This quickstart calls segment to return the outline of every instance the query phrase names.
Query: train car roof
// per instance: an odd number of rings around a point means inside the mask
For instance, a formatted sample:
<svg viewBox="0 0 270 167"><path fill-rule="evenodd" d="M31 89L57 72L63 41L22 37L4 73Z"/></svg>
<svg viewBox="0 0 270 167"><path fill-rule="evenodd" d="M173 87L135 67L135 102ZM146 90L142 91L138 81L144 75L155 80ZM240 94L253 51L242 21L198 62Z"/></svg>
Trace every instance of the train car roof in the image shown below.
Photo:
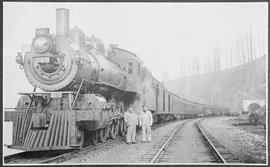
<svg viewBox="0 0 270 167"><path fill-rule="evenodd" d="M209 107L213 107L224 108L228 108L224 106L221 106L209 104L200 103L189 100L179 96L179 95L176 94L170 91L171 94L184 101L195 105L203 105Z"/></svg>
<svg viewBox="0 0 270 167"><path fill-rule="evenodd" d="M225 108L227 107L214 105L200 103L189 100L179 96L179 95L176 94L166 88L164 84L163 84L154 77L152 75L153 80L159 84L159 85L163 85L161 86L170 92L170 94L171 94L175 96L180 99L182 100L180 101L187 103L195 105L205 105L211 107L217 107L221 108L219 107Z"/></svg>

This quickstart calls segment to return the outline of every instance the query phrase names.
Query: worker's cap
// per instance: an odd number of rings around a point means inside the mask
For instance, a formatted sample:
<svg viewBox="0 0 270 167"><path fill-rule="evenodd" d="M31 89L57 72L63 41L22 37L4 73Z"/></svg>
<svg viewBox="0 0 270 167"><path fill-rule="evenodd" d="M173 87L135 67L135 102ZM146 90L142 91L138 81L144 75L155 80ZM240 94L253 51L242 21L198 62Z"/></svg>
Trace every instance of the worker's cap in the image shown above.
<svg viewBox="0 0 270 167"><path fill-rule="evenodd" d="M147 106L146 105L142 105L142 108L147 108Z"/></svg>

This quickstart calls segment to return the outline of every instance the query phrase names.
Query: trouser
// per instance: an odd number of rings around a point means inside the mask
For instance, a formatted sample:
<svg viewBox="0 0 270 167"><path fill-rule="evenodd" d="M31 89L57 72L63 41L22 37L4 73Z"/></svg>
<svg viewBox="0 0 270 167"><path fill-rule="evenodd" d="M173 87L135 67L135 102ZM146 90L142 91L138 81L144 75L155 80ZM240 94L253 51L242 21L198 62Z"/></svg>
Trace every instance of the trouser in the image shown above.
<svg viewBox="0 0 270 167"><path fill-rule="evenodd" d="M149 125L142 125L142 141L146 141L147 138L147 141L151 141L151 126Z"/></svg>
<svg viewBox="0 0 270 167"><path fill-rule="evenodd" d="M127 127L126 142L128 143L132 142L136 142L135 137L136 139L136 125L132 125Z"/></svg>

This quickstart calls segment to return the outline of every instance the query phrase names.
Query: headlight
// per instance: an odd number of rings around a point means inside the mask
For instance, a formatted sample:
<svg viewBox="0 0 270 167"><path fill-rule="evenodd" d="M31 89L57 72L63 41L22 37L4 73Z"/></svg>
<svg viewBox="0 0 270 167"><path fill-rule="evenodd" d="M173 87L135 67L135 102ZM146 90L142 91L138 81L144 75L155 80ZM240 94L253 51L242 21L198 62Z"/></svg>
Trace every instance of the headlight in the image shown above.
<svg viewBox="0 0 270 167"><path fill-rule="evenodd" d="M42 53L46 52L49 48L50 47L50 43L49 39L48 39L44 37L39 37L35 39L33 43L33 47L36 52L41 53Z"/></svg>

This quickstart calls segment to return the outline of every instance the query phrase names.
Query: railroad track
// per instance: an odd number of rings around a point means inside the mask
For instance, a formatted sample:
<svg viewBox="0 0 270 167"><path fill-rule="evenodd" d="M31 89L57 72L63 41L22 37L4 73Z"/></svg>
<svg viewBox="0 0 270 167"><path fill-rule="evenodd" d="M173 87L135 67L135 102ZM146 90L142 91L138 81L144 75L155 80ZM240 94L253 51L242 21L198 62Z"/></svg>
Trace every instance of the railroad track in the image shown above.
<svg viewBox="0 0 270 167"><path fill-rule="evenodd" d="M218 150L217 147L218 145L220 149L220 147L222 147L222 145L220 145L217 141L214 146L214 144L210 139L212 138L208 137L210 136L206 134L209 134L205 132L200 123L200 121L204 120L202 119L198 121L197 121L196 125L199 131L202 135L202 136L205 140L208 145L216 156L220 163L227 164L227 161L225 159Z"/></svg>
<svg viewBox="0 0 270 167"><path fill-rule="evenodd" d="M184 155L189 153L182 150L177 148L179 146L179 141L180 141L186 137L186 136L181 135L182 129L187 125L188 126L192 126L187 124L194 121L194 119L191 119L179 124L167 135L149 151L141 158L141 161L147 163L145 162L152 163L178 163L180 162L176 162L178 157L178 159L179 159L184 156L180 156ZM208 163L210 162L226 164L227 162L215 147L214 145L205 134L205 133L200 126L198 122L200 121L196 120L195 122L196 128L194 128L194 132L189 132L192 133L196 133L198 139L196 140L204 140L200 143L204 149L200 153L205 155L201 156L202 157L211 157L207 159L204 158L204 162ZM182 151L182 154L180 155L178 153ZM185 143L180 144L184 146ZM187 158L190 155L186 155ZM194 126L193 123L191 125ZM190 163L192 162L188 162L186 163ZM199 154L195 155L198 156ZM177 145L178 142L178 146Z"/></svg>
<svg viewBox="0 0 270 167"><path fill-rule="evenodd" d="M58 163L63 162L70 159L74 157L74 155L78 156L94 150L101 149L106 145L108 145L119 142L123 141L124 143L124 137L119 137L115 139L110 139L102 143L98 143L97 145L92 145L76 150L70 150L51 152L53 151L40 151L38 154L40 155L36 155L36 152L23 152L7 156L4 157L4 160L5 164L39 164ZM175 121L167 122L153 125L153 130L164 125L178 121L177 120Z"/></svg>
<svg viewBox="0 0 270 167"><path fill-rule="evenodd" d="M58 151L42 151L30 152L28 151L22 152L15 154L9 155L4 157L4 163L7 164L20 164L37 163L41 163L43 160L60 155L60 154L64 154L71 151L71 150L60 151L60 150Z"/></svg>
<svg viewBox="0 0 270 167"><path fill-rule="evenodd" d="M191 120L188 120L183 123L181 123L175 128L174 128L170 136L169 137L161 147L154 155L152 159L151 158L150 163L154 163L158 162L158 160L163 152L165 151L167 147L175 136L178 131L188 122Z"/></svg>

